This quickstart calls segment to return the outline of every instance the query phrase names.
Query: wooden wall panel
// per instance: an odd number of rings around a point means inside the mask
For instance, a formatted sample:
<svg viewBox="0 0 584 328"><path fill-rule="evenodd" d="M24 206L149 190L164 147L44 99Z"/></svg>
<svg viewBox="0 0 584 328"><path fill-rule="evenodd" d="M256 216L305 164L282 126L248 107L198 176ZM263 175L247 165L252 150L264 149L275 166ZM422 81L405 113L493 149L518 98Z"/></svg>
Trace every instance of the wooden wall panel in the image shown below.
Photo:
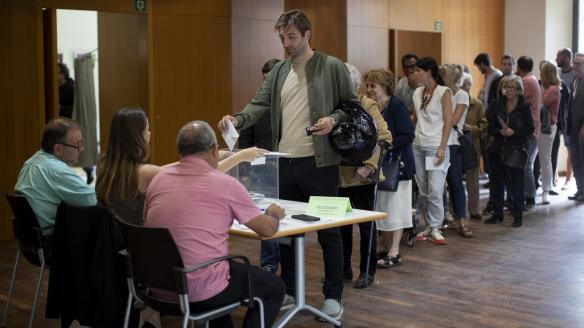
<svg viewBox="0 0 584 328"><path fill-rule="evenodd" d="M45 116L47 121L52 118L59 116L59 96L58 75L58 71L56 63L58 62L57 53L57 28L56 9L48 8L43 11L43 41L44 65L45 103Z"/></svg>
<svg viewBox="0 0 584 328"><path fill-rule="evenodd" d="M457 63L463 63L470 67L475 83L472 93L476 95L482 86L484 78L473 63L475 56L484 51L490 55L494 65L498 66L504 51L504 32L505 0L499 0L491 1L471 0L444 1L444 62Z"/></svg>
<svg viewBox="0 0 584 328"><path fill-rule="evenodd" d="M212 1L204 0L148 0L151 5L151 12L155 14L176 15L188 15L192 14L200 16L223 17L230 17L231 3L233 1L227 0L216 0ZM242 0L232 0L246 3L248 0L240 1Z"/></svg>
<svg viewBox="0 0 584 328"><path fill-rule="evenodd" d="M443 22L442 39L442 58L444 63L463 63L470 67L476 86L472 94L476 94L482 85L483 77L473 65L474 58L478 53L483 52L489 53L495 63L499 63L499 58L503 55L504 35L505 0L484 1L480 0L437 0L433 1L419 0L389 0L389 14L390 28L398 30L423 31L434 32L434 22L439 21Z"/></svg>
<svg viewBox="0 0 584 328"><path fill-rule="evenodd" d="M0 4L24 6L43 8L68 9L79 10L109 11L110 12L126 12L131 13L135 12L135 5L133 0L0 0Z"/></svg>
<svg viewBox="0 0 584 328"><path fill-rule="evenodd" d="M261 68L266 61L275 58L284 58L284 51L278 36L273 27L277 19L284 10L284 0L254 0L252 1L233 1L232 12L231 40L232 48L232 105L231 112L238 112L246 105L255 94L262 80Z"/></svg>
<svg viewBox="0 0 584 328"><path fill-rule="evenodd" d="M0 54L0 117L0 194L12 192L20 169L25 160L40 148L40 142L45 120L44 102L45 98L43 85L44 73L44 67L42 51L43 44L42 25L42 11L35 7L0 5L0 43L2 47ZM0 202L0 239L4 240L12 238L12 230L10 221L11 211L3 196Z"/></svg>
<svg viewBox="0 0 584 328"><path fill-rule="evenodd" d="M444 19L444 7L448 6L449 0L434 0L430 1L426 0L389 0L389 20L391 28L399 30L424 31L433 31L434 27L434 21Z"/></svg>
<svg viewBox="0 0 584 328"><path fill-rule="evenodd" d="M442 62L442 33L413 31L404 31L400 30L395 32L395 39L397 52L395 58L395 69L398 75L403 76L403 73L401 69L401 57L407 53L416 53L420 58L428 56L434 58L440 65Z"/></svg>
<svg viewBox="0 0 584 328"><path fill-rule="evenodd" d="M298 9L303 10L312 22L312 34L311 47L318 50L338 58L343 61L347 61L347 0L285 0L284 4L285 10Z"/></svg>
<svg viewBox="0 0 584 328"><path fill-rule="evenodd" d="M152 162L159 164L171 162L178 159L175 140L179 128L187 122L195 119L207 121L215 127L220 118L231 110L231 19L227 17L218 17L179 15L162 15L152 14L150 21L150 80L150 113L152 132L151 145L153 149Z"/></svg>
<svg viewBox="0 0 584 328"><path fill-rule="evenodd" d="M124 107L141 107L148 112L148 57L147 34L147 16L140 14L114 13L101 12L98 15L98 45L100 105L99 112L100 121L101 151L106 149L109 136L109 129L112 117L118 110Z"/></svg>
<svg viewBox="0 0 584 328"><path fill-rule="evenodd" d="M347 14L348 27L347 36L347 52L348 62L356 66L363 75L371 69L383 67L388 68L389 49L388 40L389 27L388 10L389 2L385 0L348 0L347 5L348 9Z"/></svg>

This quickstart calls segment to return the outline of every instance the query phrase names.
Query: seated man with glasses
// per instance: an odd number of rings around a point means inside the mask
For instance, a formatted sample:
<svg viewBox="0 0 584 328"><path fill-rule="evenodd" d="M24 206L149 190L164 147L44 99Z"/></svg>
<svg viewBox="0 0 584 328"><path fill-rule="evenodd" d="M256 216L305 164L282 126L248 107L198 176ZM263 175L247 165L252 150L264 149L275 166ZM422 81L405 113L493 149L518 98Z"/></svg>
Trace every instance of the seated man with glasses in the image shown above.
<svg viewBox="0 0 584 328"><path fill-rule="evenodd" d="M61 117L49 121L44 130L40 149L30 158L24 164L19 174L15 189L16 194L26 197L34 212L41 228L53 226L58 206L62 202L77 206L91 206L96 205L95 188L89 185L69 167L78 161L79 155L83 150L83 139L79 124L70 119ZM53 229L43 230L43 249L47 252L49 244L49 236L53 234Z"/></svg>

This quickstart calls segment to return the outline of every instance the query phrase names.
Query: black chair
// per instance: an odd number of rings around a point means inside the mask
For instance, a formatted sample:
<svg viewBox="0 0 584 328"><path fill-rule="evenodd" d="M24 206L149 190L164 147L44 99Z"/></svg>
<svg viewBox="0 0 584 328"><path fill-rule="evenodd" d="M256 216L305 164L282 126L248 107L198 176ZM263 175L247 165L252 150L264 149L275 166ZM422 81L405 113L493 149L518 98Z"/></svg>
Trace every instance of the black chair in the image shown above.
<svg viewBox="0 0 584 328"><path fill-rule="evenodd" d="M52 241L52 258L47 293L45 318L60 319L62 327L67 327L76 319L80 325L94 327L121 327L123 323L126 297L128 293L124 267L125 266L118 252L125 248L117 221L110 210L101 206L77 206L61 203L57 210Z"/></svg>
<svg viewBox="0 0 584 328"><path fill-rule="evenodd" d="M264 315L263 304L260 298L254 297L250 263L246 257L240 256L226 256L214 259L186 268L184 267L182 259L175 243L168 229L137 226L118 220L121 232L127 249L119 252L125 259L128 286L129 290L124 324L124 328L128 327L129 318L134 299L140 300L163 315L183 316L183 327L186 328L189 321L193 324L204 324L208 328L209 321L229 314L242 305L254 308L256 302L259 309L261 327L264 328ZM239 259L246 265L248 282L248 296L246 300L234 302L214 309L199 313L191 313L189 304L187 274L224 260ZM149 288L171 291L178 295L178 303L158 298L148 292Z"/></svg>
<svg viewBox="0 0 584 328"><path fill-rule="evenodd" d="M42 231L53 227L40 228L35 215L29 203L24 196L6 195L6 198L9 203L14 215L12 221L14 235L18 242L18 246L14 266L12 271L11 282L9 288L7 301L2 320L2 327L5 327L12 295L15 283L18 264L21 254L33 265L40 267L40 270L37 282L29 320L28 327L32 327L39 295L42 279L45 269L48 267L42 247Z"/></svg>

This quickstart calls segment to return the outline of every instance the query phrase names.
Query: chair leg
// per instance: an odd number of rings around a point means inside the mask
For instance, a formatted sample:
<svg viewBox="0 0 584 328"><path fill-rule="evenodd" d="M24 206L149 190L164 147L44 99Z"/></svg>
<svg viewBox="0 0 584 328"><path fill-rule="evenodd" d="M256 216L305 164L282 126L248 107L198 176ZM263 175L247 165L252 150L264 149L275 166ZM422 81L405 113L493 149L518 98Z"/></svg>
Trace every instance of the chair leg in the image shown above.
<svg viewBox="0 0 584 328"><path fill-rule="evenodd" d="M44 274L45 266L45 261L43 251L44 250L40 249L38 250L37 250L40 261L41 266L34 297L29 320L28 328L31 328L35 315L37 302L39 297L43 274Z"/></svg>
<svg viewBox="0 0 584 328"><path fill-rule="evenodd" d="M21 252L20 253L20 249L17 249L16 257L12 273L11 280L8 293L7 300L2 320L1 327L5 327L6 325L7 318L12 295L15 283L15 279L20 256Z"/></svg>
<svg viewBox="0 0 584 328"><path fill-rule="evenodd" d="M182 327L184 328L188 328L189 316L187 315L186 314L183 318L183 323Z"/></svg>
<svg viewBox="0 0 584 328"><path fill-rule="evenodd" d="M259 308L259 312L260 328L265 328L265 323L264 308L263 301L258 297L254 297L254 302L256 302L257 303Z"/></svg>
<svg viewBox="0 0 584 328"><path fill-rule="evenodd" d="M132 280L128 279L127 278L128 288L128 296L127 303L124 320L123 328L128 328L131 310L133 305L133 294L132 290L133 288L133 284Z"/></svg>

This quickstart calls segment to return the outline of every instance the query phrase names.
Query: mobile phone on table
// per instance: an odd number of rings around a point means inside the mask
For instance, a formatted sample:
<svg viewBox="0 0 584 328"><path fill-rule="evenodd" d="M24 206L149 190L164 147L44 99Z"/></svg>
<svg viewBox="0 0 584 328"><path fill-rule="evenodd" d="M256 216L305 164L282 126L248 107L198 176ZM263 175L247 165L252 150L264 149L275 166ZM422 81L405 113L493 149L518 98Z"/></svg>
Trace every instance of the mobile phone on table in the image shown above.
<svg viewBox="0 0 584 328"><path fill-rule="evenodd" d="M318 217L313 216L305 214L297 214L290 216L294 219L295 219L308 222L315 222L320 220L320 218Z"/></svg>

